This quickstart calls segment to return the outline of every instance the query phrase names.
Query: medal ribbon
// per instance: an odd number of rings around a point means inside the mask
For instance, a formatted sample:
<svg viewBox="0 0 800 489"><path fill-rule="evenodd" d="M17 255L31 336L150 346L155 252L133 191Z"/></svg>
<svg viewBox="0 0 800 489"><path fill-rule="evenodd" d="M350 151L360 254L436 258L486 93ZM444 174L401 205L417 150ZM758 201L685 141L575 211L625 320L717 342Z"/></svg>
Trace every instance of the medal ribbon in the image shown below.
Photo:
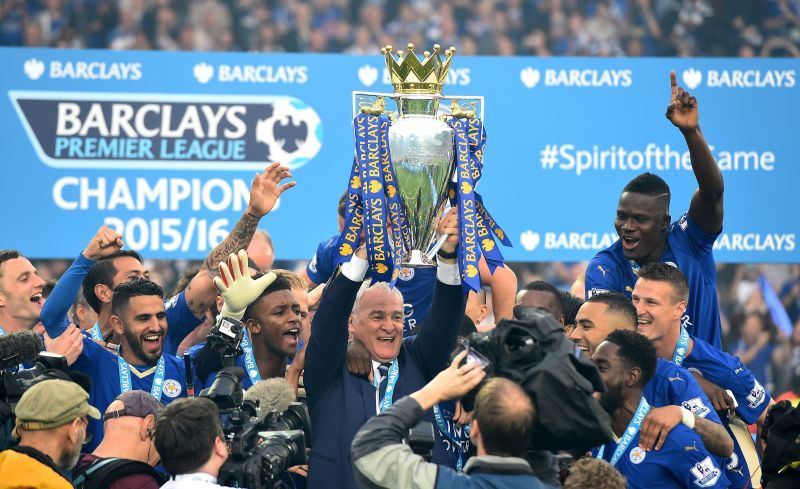
<svg viewBox="0 0 800 489"><path fill-rule="evenodd" d="M673 356L672 361L675 365L682 366L687 354L689 346L690 338L688 333L682 325L680 329L680 334Z"/></svg>
<svg viewBox="0 0 800 489"><path fill-rule="evenodd" d="M165 374L165 362L163 354L159 359L156 368L151 389L151 393L157 400L161 399ZM122 356L117 356L120 381L120 389L122 393L129 391L132 388L130 370L130 366L127 361L122 358Z"/></svg>
<svg viewBox="0 0 800 489"><path fill-rule="evenodd" d="M391 363L387 376L387 384L383 399L380 404L380 413L391 407L393 401L392 397L395 385L399 377L399 366L396 357ZM373 377L373 385L379 393L380 382L377 378Z"/></svg>
<svg viewBox="0 0 800 489"><path fill-rule="evenodd" d="M646 415L650 411L650 406L644 397L642 397L635 413L618 444L614 452L610 461L611 465L615 466L630 444L633 439L640 430L643 421ZM602 459L606 445L602 445L596 457Z"/></svg>
<svg viewBox="0 0 800 489"><path fill-rule="evenodd" d="M457 448L459 455L456 468L458 472L462 472L464 461L464 456L466 452L460 441L458 441L454 435L448 430L448 426L445 421L437 404L433 408L434 417L440 432L444 436ZM469 436L469 426L464 426L463 429Z"/></svg>
<svg viewBox="0 0 800 489"><path fill-rule="evenodd" d="M253 349L249 336L249 331L246 330L242 338L241 345L245 358L245 365L247 373L253 385L262 379L254 356Z"/></svg>
<svg viewBox="0 0 800 489"><path fill-rule="evenodd" d="M97 321L91 330L91 337L93 340L100 341L104 341L101 328L100 329L99 321Z"/></svg>

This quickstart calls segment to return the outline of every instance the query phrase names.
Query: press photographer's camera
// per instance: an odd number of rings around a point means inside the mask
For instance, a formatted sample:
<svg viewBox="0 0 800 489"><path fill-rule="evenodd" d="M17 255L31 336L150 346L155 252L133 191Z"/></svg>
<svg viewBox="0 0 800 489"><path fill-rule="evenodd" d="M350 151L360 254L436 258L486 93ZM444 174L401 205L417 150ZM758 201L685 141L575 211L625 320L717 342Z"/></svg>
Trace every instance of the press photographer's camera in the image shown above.
<svg viewBox="0 0 800 489"><path fill-rule="evenodd" d="M40 352L37 357L32 368L11 372L7 370L2 370L2 385L0 385L0 422L4 422L13 416L16 405L27 390L38 382L49 379L73 380L70 376L66 358L62 355L46 352Z"/></svg>
<svg viewBox="0 0 800 489"><path fill-rule="evenodd" d="M228 367L219 372L211 386L201 392L199 396L208 398L216 404L219 410L224 434L229 447L229 458L220 470L219 481L221 485L254 489L287 487L281 476L290 467L307 463L306 454L307 440L311 440L310 416L305 405L299 402L292 402L284 412L265 412L264 406L245 400L241 386L244 371L236 367Z"/></svg>

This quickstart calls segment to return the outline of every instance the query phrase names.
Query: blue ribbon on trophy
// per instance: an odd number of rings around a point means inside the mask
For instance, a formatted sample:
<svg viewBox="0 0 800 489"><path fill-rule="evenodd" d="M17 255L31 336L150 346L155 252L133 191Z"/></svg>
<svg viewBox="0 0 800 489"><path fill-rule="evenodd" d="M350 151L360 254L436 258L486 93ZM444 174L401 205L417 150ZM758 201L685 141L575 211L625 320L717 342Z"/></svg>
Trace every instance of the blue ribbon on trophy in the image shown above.
<svg viewBox="0 0 800 489"><path fill-rule="evenodd" d="M435 238L436 228L448 202L458 210L460 233L457 255L464 290L480 289L479 259L484 256L491 272L503 264L503 257L496 245L495 236L506 246L512 245L486 209L482 198L475 190L482 173L486 136L482 122L475 114L475 106L464 108L454 98L448 114L438 114L441 92L455 49L447 49L443 61L437 44L432 53L426 51L421 61L414 52L414 46L409 43L407 55L398 50L396 60L391 45L382 49L395 91L391 94L370 93L354 94L358 104L354 121L356 150L349 181L344 230L338 241L337 263L347 261L358 246L363 228L372 281L384 281L394 284L401 267L420 267L435 266L434 256L445 237ZM396 101L399 116L386 112L386 98Z"/></svg>

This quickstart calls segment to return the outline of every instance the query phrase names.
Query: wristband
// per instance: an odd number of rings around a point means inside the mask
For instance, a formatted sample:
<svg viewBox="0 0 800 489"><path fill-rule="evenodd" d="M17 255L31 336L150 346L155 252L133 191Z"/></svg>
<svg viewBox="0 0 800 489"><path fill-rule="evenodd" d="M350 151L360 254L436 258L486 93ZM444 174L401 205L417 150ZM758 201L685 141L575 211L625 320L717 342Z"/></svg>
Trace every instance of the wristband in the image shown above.
<svg viewBox="0 0 800 489"><path fill-rule="evenodd" d="M695 418L693 413L687 409L681 406L680 408L682 412L683 419L682 420L682 424L683 424L690 429L693 430L695 426Z"/></svg>
<svg viewBox="0 0 800 489"><path fill-rule="evenodd" d="M456 251L452 252L447 252L443 250L440 248L437 253L437 255L445 259L456 259L458 255Z"/></svg>

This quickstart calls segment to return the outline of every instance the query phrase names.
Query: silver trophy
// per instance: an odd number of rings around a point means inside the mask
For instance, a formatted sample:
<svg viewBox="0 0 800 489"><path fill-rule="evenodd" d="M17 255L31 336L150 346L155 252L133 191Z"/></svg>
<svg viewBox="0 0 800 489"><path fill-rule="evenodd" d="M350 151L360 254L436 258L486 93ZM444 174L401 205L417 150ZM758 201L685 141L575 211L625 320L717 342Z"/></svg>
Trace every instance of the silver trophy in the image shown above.
<svg viewBox="0 0 800 489"><path fill-rule="evenodd" d="M437 225L448 206L448 185L454 176L454 131L445 121L449 117L476 117L476 106L479 112L483 111L483 97L457 97L447 108L440 108L440 103L444 98L441 93L455 48L445 50L445 61L440 60L439 46L435 44L433 54L426 51L421 62L414 53L414 46L409 43L407 56L397 50L398 59L394 58L391 45L381 50L385 57L394 90L392 94L373 92L353 92L354 113L358 111L376 115L387 113L392 122L389 132L389 145L398 188L409 229L411 248L400 250L402 267L423 267L436 266L432 259L447 236L436 236ZM397 112L386 112L386 99L395 101Z"/></svg>

